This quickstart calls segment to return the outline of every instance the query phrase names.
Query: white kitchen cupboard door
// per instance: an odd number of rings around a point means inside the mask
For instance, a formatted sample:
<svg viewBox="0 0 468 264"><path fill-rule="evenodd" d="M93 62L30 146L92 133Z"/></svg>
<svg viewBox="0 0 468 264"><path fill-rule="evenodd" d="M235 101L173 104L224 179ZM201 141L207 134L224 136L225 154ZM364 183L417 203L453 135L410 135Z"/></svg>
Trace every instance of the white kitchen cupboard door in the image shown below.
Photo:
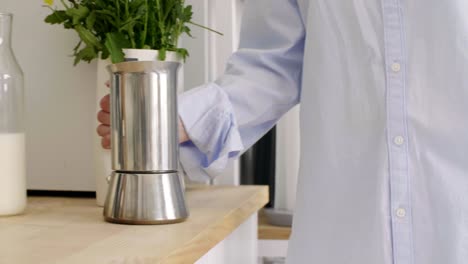
<svg viewBox="0 0 468 264"><path fill-rule="evenodd" d="M195 87L214 80L224 72L225 67L228 57L238 48L240 23L244 0L187 0L186 3L192 5L194 13L193 21L204 25L222 32L225 36L221 36L196 27L192 27L192 34L195 38L184 37L181 44L189 50L190 55L184 67L184 79L185 91ZM229 167L222 174L217 176L214 184L231 184L238 185L240 180L239 173L239 160L230 161Z"/></svg>

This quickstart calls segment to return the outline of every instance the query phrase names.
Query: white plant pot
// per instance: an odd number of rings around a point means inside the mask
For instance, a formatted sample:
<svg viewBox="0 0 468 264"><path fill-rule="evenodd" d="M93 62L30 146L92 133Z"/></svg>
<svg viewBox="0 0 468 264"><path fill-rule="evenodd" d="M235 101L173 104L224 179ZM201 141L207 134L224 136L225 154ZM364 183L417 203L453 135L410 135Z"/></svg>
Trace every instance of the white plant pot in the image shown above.
<svg viewBox="0 0 468 264"><path fill-rule="evenodd" d="M143 49L125 49L124 51L126 60L145 61L149 61L158 60L158 57L159 53L157 50ZM181 62L182 60L180 56L177 53L173 52L166 52L166 57L165 61Z"/></svg>
<svg viewBox="0 0 468 264"><path fill-rule="evenodd" d="M94 144L94 171L96 179L96 198L98 206L104 206L108 188L107 177L112 173L111 151L103 149L101 145L101 139L96 133ZM105 84L109 79L110 75L106 68L111 63L110 59L104 60L99 59L97 65L96 103L96 113L100 112L100 101L105 95L109 94L109 89ZM158 59L158 50L138 49L126 49L124 51L126 60L135 61L152 61ZM181 58L174 52L166 52L166 61L171 61L182 62ZM179 90L183 85L182 73L180 71L179 76ZM95 128L99 125L96 117L94 117L96 124Z"/></svg>
<svg viewBox="0 0 468 264"><path fill-rule="evenodd" d="M94 170L96 181L96 198L98 206L103 206L107 192L107 182L106 178L110 175L112 171L111 166L111 154L110 150L106 150L102 148L101 143L101 138L95 133L94 158ZM96 114L101 110L100 101L105 95L109 93L109 88L105 84L108 79L109 81L109 74L106 68L111 62L108 60L103 60L99 59L97 65L97 73L96 96ZM94 117L95 123L96 128L99 124L96 117Z"/></svg>

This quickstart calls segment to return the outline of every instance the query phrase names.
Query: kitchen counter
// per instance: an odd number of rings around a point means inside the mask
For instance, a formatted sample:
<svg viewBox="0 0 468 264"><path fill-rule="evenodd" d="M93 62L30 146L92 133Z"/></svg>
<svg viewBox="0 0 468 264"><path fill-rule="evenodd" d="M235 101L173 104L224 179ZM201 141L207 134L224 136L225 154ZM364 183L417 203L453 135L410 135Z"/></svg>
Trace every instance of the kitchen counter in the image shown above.
<svg viewBox="0 0 468 264"><path fill-rule="evenodd" d="M189 220L178 224L154 226L139 226L111 224L103 221L102 208L95 206L95 199L68 198L30 197L25 215L10 217L0 217L0 264L33 264L106 263L119 264L178 263L252 263L242 258L250 256L251 261L255 259L257 231L257 213L268 201L268 187L258 186L241 186L239 187L194 187L187 190L186 198L190 211Z"/></svg>
<svg viewBox="0 0 468 264"><path fill-rule="evenodd" d="M291 227L275 226L268 223L268 220L266 215L264 211L263 210L259 212L258 219L258 239L265 240L289 240L291 233Z"/></svg>

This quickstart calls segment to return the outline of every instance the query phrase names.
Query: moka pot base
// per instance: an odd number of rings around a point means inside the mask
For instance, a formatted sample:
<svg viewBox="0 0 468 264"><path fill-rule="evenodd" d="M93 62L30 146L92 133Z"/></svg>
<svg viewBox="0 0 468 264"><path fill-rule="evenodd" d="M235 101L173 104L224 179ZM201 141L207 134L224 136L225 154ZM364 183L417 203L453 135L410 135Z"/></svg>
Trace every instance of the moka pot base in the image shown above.
<svg viewBox="0 0 468 264"><path fill-rule="evenodd" d="M142 173L137 174L131 173L113 172L109 179L109 188L104 209L104 216L105 220L112 223L142 225L152 225L178 223L186 220L189 214L186 205L183 184L177 172L160 173L156 174Z"/></svg>

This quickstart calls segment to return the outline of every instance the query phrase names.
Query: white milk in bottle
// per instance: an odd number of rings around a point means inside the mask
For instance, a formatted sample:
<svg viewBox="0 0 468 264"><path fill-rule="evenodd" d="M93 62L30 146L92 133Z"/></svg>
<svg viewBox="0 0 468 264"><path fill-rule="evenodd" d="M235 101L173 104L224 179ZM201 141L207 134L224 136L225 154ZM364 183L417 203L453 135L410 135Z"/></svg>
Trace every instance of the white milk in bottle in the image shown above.
<svg viewBox="0 0 468 264"><path fill-rule="evenodd" d="M25 209L26 203L26 179L25 166L26 168L25 159L25 137L24 133L11 133L9 134L0 134L0 215L13 215L21 213Z"/></svg>

